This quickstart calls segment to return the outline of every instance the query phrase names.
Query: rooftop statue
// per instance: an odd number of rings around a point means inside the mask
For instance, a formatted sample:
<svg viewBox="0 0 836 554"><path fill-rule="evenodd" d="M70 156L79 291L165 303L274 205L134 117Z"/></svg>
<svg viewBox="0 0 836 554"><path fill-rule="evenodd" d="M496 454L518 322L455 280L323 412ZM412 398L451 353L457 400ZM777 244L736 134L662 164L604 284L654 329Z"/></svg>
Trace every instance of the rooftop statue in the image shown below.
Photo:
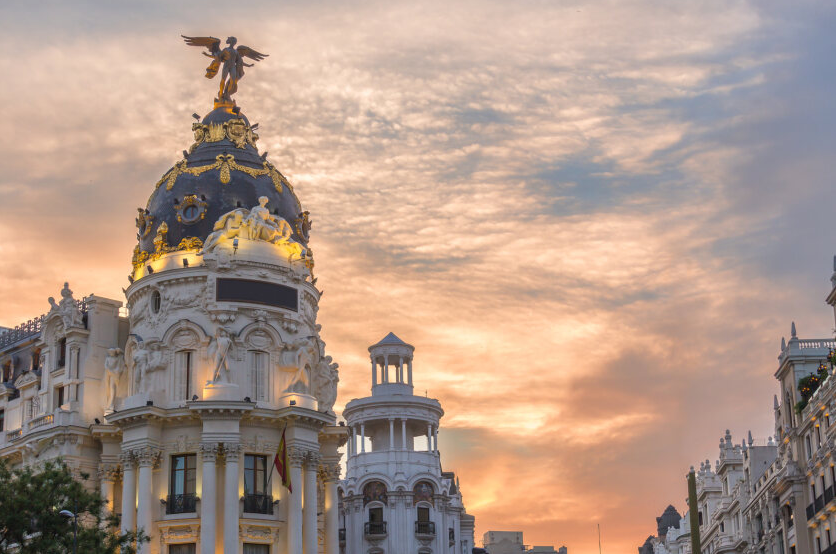
<svg viewBox="0 0 836 554"><path fill-rule="evenodd" d="M244 63L245 56L255 61L260 61L269 55L259 53L253 49L243 45L236 47L237 39L229 36L226 41L227 47L220 50L220 39L213 37L189 37L182 35L187 45L207 48L207 52L202 53L208 57L213 58L206 70L206 78L213 79L221 68L221 75L219 91L217 101L221 103L233 103L231 96L237 91L237 84L244 74L244 67L251 67L255 64Z"/></svg>

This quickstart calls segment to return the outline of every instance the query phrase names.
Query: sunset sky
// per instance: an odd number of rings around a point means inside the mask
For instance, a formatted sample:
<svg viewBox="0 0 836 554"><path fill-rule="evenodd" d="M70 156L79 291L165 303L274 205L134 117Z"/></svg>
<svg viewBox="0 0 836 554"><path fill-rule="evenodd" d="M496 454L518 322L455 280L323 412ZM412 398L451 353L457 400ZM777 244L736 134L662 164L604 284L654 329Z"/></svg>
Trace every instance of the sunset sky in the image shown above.
<svg viewBox="0 0 836 554"><path fill-rule="evenodd" d="M271 56L246 72L236 98L244 113L259 125L261 151L288 177L312 218L323 337L341 372L338 407L369 392L368 346L392 331L416 347L415 388L439 399L446 412L440 437L443 467L458 472L468 511L476 516L478 545L486 530L522 530L528 544L567 545L571 554L597 553L597 523L601 524L604 553L633 553L655 529L655 519L670 502L684 513L688 467L717 456L717 442L728 427L738 443L749 429L761 441L771 434L776 357L794 319L803 338L831 338L835 322L825 302L836 246L833 183L836 172L836 3L799 0L659 0L367 2L44 2L5 0L0 5L0 118L0 325L12 326L46 311L66 279L76 294L123 298L135 237L134 216L158 180L192 143L192 113L207 114L218 83L203 78L206 59L178 35L230 36Z"/></svg>

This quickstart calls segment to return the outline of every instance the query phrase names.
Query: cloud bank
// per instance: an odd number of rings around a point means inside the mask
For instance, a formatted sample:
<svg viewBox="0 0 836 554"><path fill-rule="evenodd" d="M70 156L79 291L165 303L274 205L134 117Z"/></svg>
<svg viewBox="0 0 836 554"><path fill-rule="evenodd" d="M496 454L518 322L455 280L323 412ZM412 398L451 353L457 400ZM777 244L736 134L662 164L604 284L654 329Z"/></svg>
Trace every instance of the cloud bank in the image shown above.
<svg viewBox="0 0 836 554"><path fill-rule="evenodd" d="M326 292L319 313L329 351L341 365L340 405L369 391L367 348L391 330L416 346L416 387L441 400L446 412L441 439L443 465L459 472L468 509L477 516L477 536L490 529L523 530L528 544L566 544L575 554L595 552L600 521L605 551L629 552L655 530L655 518L669 502L683 510L687 467L713 453L723 430L769 435L776 348L794 318L802 335L827 337L833 328L823 304L830 275L834 125L832 56L836 10L825 2L682 1L573 2L248 3L245 20L230 21L226 3L83 4L6 2L0 10L0 70L6 77L0 95L4 133L0 134L0 325L12 325L43 312L65 278L77 292L122 297L134 242L133 214L190 140L191 113L208 111L216 85L202 78L202 58L179 42L179 34L229 34L272 55L242 79L238 104L260 127L262 151L289 177L312 219L319 284Z"/></svg>

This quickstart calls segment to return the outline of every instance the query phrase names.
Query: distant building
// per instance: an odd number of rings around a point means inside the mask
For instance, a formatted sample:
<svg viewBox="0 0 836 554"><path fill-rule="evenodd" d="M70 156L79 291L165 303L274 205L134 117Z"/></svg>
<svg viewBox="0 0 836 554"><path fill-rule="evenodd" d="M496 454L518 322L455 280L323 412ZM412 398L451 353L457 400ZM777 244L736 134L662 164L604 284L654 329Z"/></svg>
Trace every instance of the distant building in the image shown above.
<svg viewBox="0 0 836 554"><path fill-rule="evenodd" d="M746 440L734 445L728 430L720 442L719 459L712 465L708 459L696 471L697 501L701 554L747 553L806 554L836 554L836 451L836 417L831 415L836 406L836 369L836 341L827 338L800 339L793 322L789 340L782 339L775 376L781 389L772 402L776 434L765 443L757 446L750 435ZM667 537L654 537L650 537L639 549L640 554L689 554L690 547L685 516L675 534L668 528ZM836 259L830 289L826 302L836 310Z"/></svg>
<svg viewBox="0 0 836 554"><path fill-rule="evenodd" d="M553 546L525 546L522 532L512 531L488 531L483 536L483 546L489 554L567 554L568 550L564 545L556 551Z"/></svg>

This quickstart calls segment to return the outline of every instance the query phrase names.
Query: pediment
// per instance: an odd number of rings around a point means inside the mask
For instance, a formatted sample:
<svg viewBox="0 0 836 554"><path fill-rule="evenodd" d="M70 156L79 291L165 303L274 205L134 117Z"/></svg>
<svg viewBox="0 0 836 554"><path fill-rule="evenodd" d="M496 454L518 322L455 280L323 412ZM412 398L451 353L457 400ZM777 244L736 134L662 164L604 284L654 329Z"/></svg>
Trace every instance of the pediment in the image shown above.
<svg viewBox="0 0 836 554"><path fill-rule="evenodd" d="M38 375L33 371L27 371L22 374L14 381L14 385L17 389L21 390L33 385L34 384L38 384L40 380Z"/></svg>

